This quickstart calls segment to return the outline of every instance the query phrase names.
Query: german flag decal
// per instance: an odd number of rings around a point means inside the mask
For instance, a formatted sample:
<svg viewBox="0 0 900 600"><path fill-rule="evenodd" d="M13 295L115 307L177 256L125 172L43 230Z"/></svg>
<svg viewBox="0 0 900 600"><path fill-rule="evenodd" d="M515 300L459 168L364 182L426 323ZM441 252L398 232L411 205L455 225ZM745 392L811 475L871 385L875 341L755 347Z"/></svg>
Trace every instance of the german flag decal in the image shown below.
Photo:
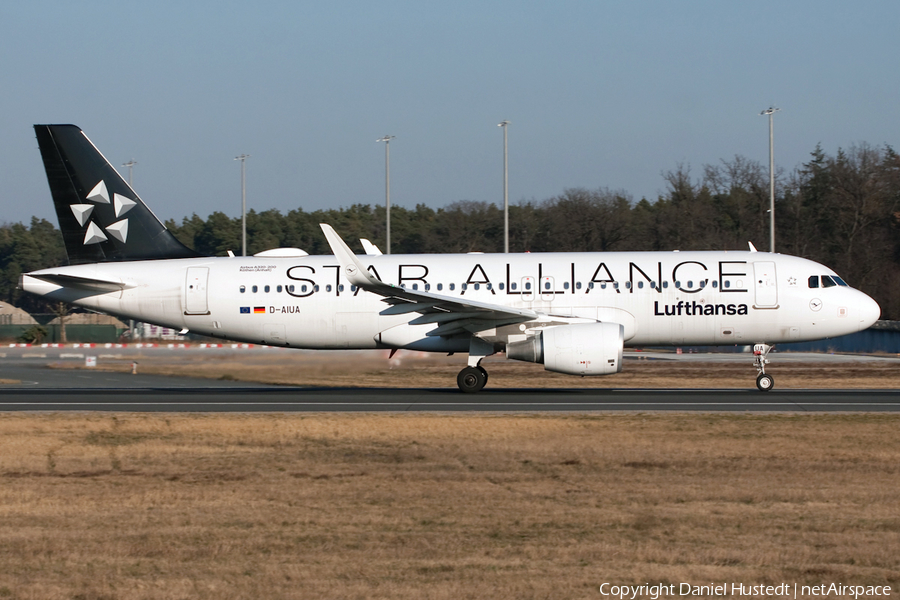
<svg viewBox="0 0 900 600"><path fill-rule="evenodd" d="M253 309L253 313L256 314L265 314L266 310L265 311L265 307L254 307Z"/></svg>

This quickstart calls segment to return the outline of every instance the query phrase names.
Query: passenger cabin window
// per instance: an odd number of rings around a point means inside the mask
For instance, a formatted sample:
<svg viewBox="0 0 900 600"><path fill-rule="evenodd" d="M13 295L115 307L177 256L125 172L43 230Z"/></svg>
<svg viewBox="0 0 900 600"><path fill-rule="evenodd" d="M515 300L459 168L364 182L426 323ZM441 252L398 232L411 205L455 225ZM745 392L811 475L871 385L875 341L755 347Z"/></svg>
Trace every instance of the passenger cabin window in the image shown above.
<svg viewBox="0 0 900 600"><path fill-rule="evenodd" d="M510 284L510 286L511 290L515 291L517 288L517 283L514 282Z"/></svg>
<svg viewBox="0 0 900 600"><path fill-rule="evenodd" d="M246 287L243 285L241 285L239 289L240 289L240 293L245 293L246 291Z"/></svg>
<svg viewBox="0 0 900 600"><path fill-rule="evenodd" d="M505 284L502 282L498 284L498 288L502 291L504 290Z"/></svg>
<svg viewBox="0 0 900 600"><path fill-rule="evenodd" d="M442 291L443 287L443 285L442 283L438 283L437 285L437 289L438 291Z"/></svg>
<svg viewBox="0 0 900 600"><path fill-rule="evenodd" d="M455 285L454 283L450 283L449 285L449 289L450 291L454 291L455 289Z"/></svg>
<svg viewBox="0 0 900 600"><path fill-rule="evenodd" d="M253 293L257 293L258 291L258 286L254 285L251 289Z"/></svg>
<svg viewBox="0 0 900 600"><path fill-rule="evenodd" d="M527 290L531 290L531 284L530 282L526 282L525 285L525 289Z"/></svg>
<svg viewBox="0 0 900 600"><path fill-rule="evenodd" d="M639 281L638 284L638 288L641 289L644 287L644 283L643 281Z"/></svg>
<svg viewBox="0 0 900 600"><path fill-rule="evenodd" d="M282 285L278 285L276 288L277 293L281 293L283 288L282 289Z"/></svg>
<svg viewBox="0 0 900 600"><path fill-rule="evenodd" d="M265 293L269 293L270 291L270 287L271 286L268 285L264 286L264 291Z"/></svg>

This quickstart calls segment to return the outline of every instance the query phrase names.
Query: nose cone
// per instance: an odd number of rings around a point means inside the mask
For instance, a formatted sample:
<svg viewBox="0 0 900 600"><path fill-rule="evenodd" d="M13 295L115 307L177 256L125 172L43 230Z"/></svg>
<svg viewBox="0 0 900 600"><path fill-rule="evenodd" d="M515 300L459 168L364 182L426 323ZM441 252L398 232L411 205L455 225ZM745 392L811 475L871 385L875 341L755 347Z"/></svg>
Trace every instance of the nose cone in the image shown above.
<svg viewBox="0 0 900 600"><path fill-rule="evenodd" d="M881 314L880 307L875 300L860 291L860 297L858 303L858 312L859 316L858 331L864 330L872 326L879 318Z"/></svg>

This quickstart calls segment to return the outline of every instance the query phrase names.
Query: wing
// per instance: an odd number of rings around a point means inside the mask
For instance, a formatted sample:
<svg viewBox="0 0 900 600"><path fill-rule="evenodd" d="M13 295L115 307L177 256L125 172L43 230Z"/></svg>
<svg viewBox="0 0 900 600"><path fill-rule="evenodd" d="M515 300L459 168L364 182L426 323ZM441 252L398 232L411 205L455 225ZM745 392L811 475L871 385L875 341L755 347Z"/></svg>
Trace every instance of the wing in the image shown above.
<svg viewBox="0 0 900 600"><path fill-rule="evenodd" d="M381 296L383 301L391 305L380 312L381 315L398 315L418 312L420 316L410 321L410 325L436 324L435 328L427 333L428 336L444 336L467 332L473 333L506 325L531 321L539 317L536 312L526 309L521 309L445 296L410 289L382 282L367 270L331 226L320 224L330 246L340 264L342 272L350 283L368 292Z"/></svg>

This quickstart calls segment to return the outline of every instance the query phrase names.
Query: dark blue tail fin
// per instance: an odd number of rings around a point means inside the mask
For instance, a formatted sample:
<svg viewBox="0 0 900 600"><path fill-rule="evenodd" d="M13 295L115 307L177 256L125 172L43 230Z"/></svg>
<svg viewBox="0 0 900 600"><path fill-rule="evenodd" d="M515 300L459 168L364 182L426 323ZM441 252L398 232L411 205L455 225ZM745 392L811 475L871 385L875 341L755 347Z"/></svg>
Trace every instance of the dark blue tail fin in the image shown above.
<svg viewBox="0 0 900 600"><path fill-rule="evenodd" d="M201 255L183 245L150 210L79 128L73 125L34 125L36 134L70 264L78 264L117 261L196 257Z"/></svg>

